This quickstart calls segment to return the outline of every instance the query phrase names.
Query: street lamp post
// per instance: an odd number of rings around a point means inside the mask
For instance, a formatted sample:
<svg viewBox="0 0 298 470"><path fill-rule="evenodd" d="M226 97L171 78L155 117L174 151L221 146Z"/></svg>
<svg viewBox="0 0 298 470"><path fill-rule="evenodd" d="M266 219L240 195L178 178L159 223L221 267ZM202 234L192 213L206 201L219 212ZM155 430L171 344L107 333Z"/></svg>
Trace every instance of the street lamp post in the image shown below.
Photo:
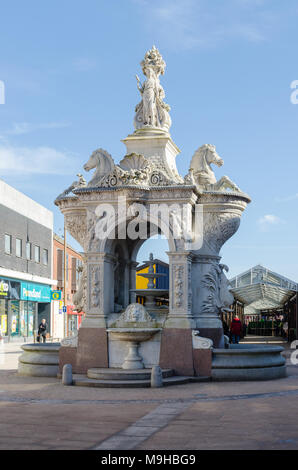
<svg viewBox="0 0 298 470"><path fill-rule="evenodd" d="M67 335L67 326L66 328L67 322L67 311L65 311L66 307L66 285L67 287L66 278L67 269L66 264L66 250L67 246L66 241L66 233L65 218L64 220L64 274L63 293L63 297L64 313L63 311L64 319L63 317L64 323L64 337L68 336Z"/></svg>

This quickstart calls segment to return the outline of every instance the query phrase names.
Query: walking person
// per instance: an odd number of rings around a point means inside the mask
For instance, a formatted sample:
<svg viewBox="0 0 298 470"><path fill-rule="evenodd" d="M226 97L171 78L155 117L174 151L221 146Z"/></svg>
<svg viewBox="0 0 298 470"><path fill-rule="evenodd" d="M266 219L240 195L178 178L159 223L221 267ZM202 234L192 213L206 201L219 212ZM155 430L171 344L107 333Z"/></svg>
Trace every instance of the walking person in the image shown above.
<svg viewBox="0 0 298 470"><path fill-rule="evenodd" d="M40 338L42 335L43 341L44 344L46 342L46 338L47 326L46 319L42 319L42 320L38 328L38 330L37 341L40 342Z"/></svg>
<svg viewBox="0 0 298 470"><path fill-rule="evenodd" d="M233 344L238 344L240 339L242 330L242 326L241 321L240 321L238 316L236 315L232 321L231 323L230 330Z"/></svg>

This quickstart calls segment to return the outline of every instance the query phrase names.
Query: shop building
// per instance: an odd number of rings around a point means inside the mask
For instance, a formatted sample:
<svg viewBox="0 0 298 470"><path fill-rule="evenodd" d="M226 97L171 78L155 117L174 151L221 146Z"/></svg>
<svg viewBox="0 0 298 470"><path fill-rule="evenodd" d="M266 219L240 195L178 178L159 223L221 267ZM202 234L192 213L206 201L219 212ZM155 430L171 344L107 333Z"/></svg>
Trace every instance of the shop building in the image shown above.
<svg viewBox="0 0 298 470"><path fill-rule="evenodd" d="M52 277L53 213L41 205L1 180L0 181L0 322L1 336L8 341L18 338L32 338L42 318L46 319L51 330L51 289L55 283Z"/></svg>

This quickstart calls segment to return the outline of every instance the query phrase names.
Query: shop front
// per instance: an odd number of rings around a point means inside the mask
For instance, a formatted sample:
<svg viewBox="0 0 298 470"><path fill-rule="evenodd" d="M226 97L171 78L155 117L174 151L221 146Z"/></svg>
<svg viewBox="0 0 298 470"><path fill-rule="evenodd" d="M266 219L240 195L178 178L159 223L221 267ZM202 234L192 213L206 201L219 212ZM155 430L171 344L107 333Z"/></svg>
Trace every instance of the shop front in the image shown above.
<svg viewBox="0 0 298 470"><path fill-rule="evenodd" d="M82 312L77 312L74 305L68 305L67 308L67 336L70 336L77 332L77 331L80 327L82 321L84 317L84 313Z"/></svg>
<svg viewBox="0 0 298 470"><path fill-rule="evenodd" d="M3 337L8 336L11 332L11 325L13 333L18 331L18 325L16 320L19 316L20 290L21 285L19 281L4 278L0 278L0 335Z"/></svg>
<svg viewBox="0 0 298 470"><path fill-rule="evenodd" d="M50 296L51 290L50 286L23 281L4 278L0 278L0 335L9 340L16 338L20 338L33 337L34 331L38 326L41 314L46 319L50 328L50 306L51 298Z"/></svg>

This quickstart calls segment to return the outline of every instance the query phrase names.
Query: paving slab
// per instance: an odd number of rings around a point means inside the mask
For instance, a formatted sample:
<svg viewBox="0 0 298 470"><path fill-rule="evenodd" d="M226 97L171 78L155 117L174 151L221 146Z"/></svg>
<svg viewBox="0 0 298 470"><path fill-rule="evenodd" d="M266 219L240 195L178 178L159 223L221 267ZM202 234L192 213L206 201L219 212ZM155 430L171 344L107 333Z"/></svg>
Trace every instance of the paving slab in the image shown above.
<svg viewBox="0 0 298 470"><path fill-rule="evenodd" d="M7 347L5 353L5 365L0 364L0 449L54 449L99 449L118 450L141 449L147 450L256 449L298 449L298 432L297 428L298 404L298 366L289 364L287 378L267 382L207 383L191 383L170 387L155 389L101 389L81 387L63 386L60 379L53 378L21 377L17 375L17 358L21 351L19 345L13 344Z"/></svg>

